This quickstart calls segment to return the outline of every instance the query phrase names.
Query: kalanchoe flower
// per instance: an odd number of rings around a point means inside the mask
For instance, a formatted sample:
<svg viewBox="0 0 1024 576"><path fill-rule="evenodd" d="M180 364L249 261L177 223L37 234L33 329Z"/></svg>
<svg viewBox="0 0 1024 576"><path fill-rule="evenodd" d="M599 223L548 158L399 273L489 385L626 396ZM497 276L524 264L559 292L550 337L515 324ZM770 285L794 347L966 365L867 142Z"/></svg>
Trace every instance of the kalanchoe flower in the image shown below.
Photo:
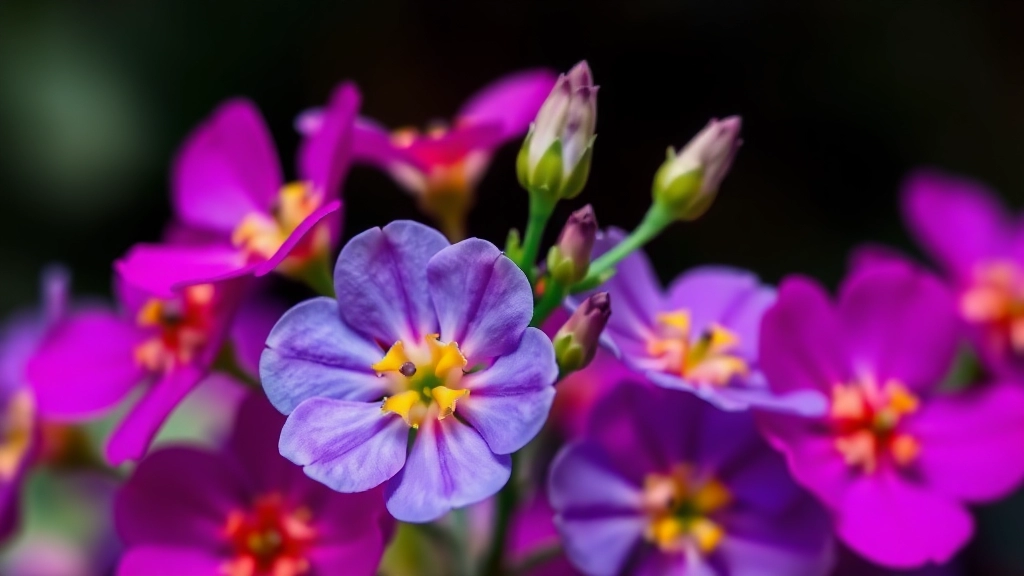
<svg viewBox="0 0 1024 576"><path fill-rule="evenodd" d="M337 494L314 482L277 453L277 438L284 419L269 406L264 398L252 395L241 405L232 436L220 454L188 447L161 448L143 460L117 496L115 510L117 529L127 549L118 566L119 576L298 576L304 574L374 575L394 525L384 508L380 489L358 494Z"/></svg>
<svg viewBox="0 0 1024 576"><path fill-rule="evenodd" d="M695 268L677 277L667 289L663 290L646 256L638 250L619 263L617 273L602 286L616 304L602 339L630 367L660 386L691 392L725 410L743 410L752 407L814 415L825 412L826 397L814 391L774 394L767 387L759 370L758 344L761 316L775 299L774 289L761 284L753 273L737 269L717 266ZM595 255L619 243L624 236L623 231L612 229L597 244Z"/></svg>
<svg viewBox="0 0 1024 576"><path fill-rule="evenodd" d="M686 221L698 218L709 208L716 196L721 182L725 177L740 146L741 117L733 116L720 120L714 119L677 154L670 147L668 157L656 173L652 191L655 204L661 205L678 219Z"/></svg>
<svg viewBox="0 0 1024 576"><path fill-rule="evenodd" d="M834 304L820 286L799 276L783 282L777 302L764 316L760 347L762 367L773 389L779 393L814 389L831 397L829 412L818 418L802 419L767 413L758 414L763 434L786 455L792 475L834 511L836 534L851 548L874 562L891 567L906 568L948 561L970 538L974 525L964 503L989 501L1009 493L1024 480L1024 461L1018 450L1024 443L1024 391L1018 386L998 382L972 392L942 395L936 390L952 363L957 345L957 321L953 297L937 279L915 267L890 261L872 267L864 265L845 281Z"/></svg>
<svg viewBox="0 0 1024 576"><path fill-rule="evenodd" d="M592 208L589 204L572 213L562 230L557 242L550 250L547 257L548 272L556 281L565 286L569 286L583 279L588 272L590 259L598 229L596 217Z"/></svg>
<svg viewBox="0 0 1024 576"><path fill-rule="evenodd" d="M299 304L284 315L269 336L260 367L263 386L274 405L289 417L281 436L281 454L303 467L309 476L341 492L358 492L386 483L387 508L401 521L431 521L453 508L478 502L497 492L510 477L510 455L538 433L551 406L557 369L551 342L539 329L529 328L533 307L532 291L524 274L491 243L473 238L450 246L441 234L415 222L399 221L360 233L342 249L335 272L336 299L318 298Z"/></svg>
<svg viewBox="0 0 1024 576"><path fill-rule="evenodd" d="M29 466L39 451L40 430L38 409L34 393L26 373L27 364L47 333L64 315L67 305L68 276L64 270L54 268L44 273L42 294L43 298L42 309L18 313L0 326L0 541L11 533L18 521L21 481Z"/></svg>
<svg viewBox="0 0 1024 576"><path fill-rule="evenodd" d="M456 115L450 126L435 124L422 133L413 128L403 128L389 132L370 119L359 118L356 123L354 157L356 161L375 165L389 173L393 179L418 198L421 209L440 222L450 236L462 237L465 217L472 205L475 188L485 173L495 151L505 142L519 137L525 132L554 82L554 76L549 70L537 69L510 74L486 86L468 99ZM308 135L317 133L323 125L324 116L322 110L312 110L300 116L297 122L298 131Z"/></svg>
<svg viewBox="0 0 1024 576"><path fill-rule="evenodd" d="M175 289L249 275L262 276L275 270L301 277L316 260L326 258L329 247L340 239L340 218L323 219L340 208L339 192L350 161L354 121L360 98L354 86L345 84L336 89L323 120L322 129L302 143L298 161L299 181L285 184L270 135L255 105L245 100L232 100L220 106L186 141L175 164L172 186L172 202L180 235L182 227L190 238L188 243L136 245L114 266L127 281L160 297L171 298Z"/></svg>
<svg viewBox="0 0 1024 576"><path fill-rule="evenodd" d="M612 313L610 297L607 292L599 292L588 297L574 312L553 338L556 359L559 367L560 373L564 375L584 368L590 364L597 351L600 337Z"/></svg>
<svg viewBox="0 0 1024 576"><path fill-rule="evenodd" d="M980 356L988 367L1000 375L1024 381L1024 250L1024 228L1019 217L1000 205L995 195L978 183L932 171L920 171L909 178L904 186L903 212L911 232L940 265L956 291L958 311Z"/></svg>
<svg viewBox="0 0 1024 576"><path fill-rule="evenodd" d="M121 280L116 287L120 310L114 311L94 306L74 312L51 329L28 365L27 374L36 392L39 410L54 420L74 421L92 418L116 406L140 383L147 383L147 391L116 428L107 445L107 458L114 463L141 457L166 417L209 371L227 335L229 326L248 283L243 278L227 282L189 286L177 296L169 299L156 298ZM245 337L260 338L260 334L249 333ZM249 348L241 341L239 349Z"/></svg>
<svg viewBox="0 0 1024 576"><path fill-rule="evenodd" d="M565 447L552 464L548 492L568 558L584 573L591 576L613 576L618 574L732 576L763 573L768 565L773 573L791 576L825 576L832 563L832 545L826 513L789 478L784 461L760 440L749 413L725 413L687 394L627 381L619 385L592 413L586 437Z"/></svg>
<svg viewBox="0 0 1024 576"><path fill-rule="evenodd" d="M597 110L596 103L598 87L593 84L593 78L587 62L581 61L567 74L562 74L540 109L516 160L519 183L533 195L539 195L549 205L558 200L573 198L581 192L588 178L595 135Z"/></svg>

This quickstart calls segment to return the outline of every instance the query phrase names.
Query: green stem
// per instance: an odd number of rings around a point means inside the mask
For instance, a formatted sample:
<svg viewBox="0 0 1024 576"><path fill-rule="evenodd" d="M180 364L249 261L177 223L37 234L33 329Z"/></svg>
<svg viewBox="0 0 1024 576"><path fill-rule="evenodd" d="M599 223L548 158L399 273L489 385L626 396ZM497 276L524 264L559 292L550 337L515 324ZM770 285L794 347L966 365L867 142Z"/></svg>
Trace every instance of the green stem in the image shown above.
<svg viewBox="0 0 1024 576"><path fill-rule="evenodd" d="M526 227L522 244L521 261L517 262L522 270L526 273L532 284L535 280L534 271L545 229L548 222L554 210L554 202L538 199L539 194L531 194L529 219Z"/></svg>
<svg viewBox="0 0 1024 576"><path fill-rule="evenodd" d="M297 276L317 293L323 296L331 297L335 297L334 280L332 271L326 256L312 260Z"/></svg>
<svg viewBox="0 0 1024 576"><path fill-rule="evenodd" d="M551 314L556 309L561 305L568 292L567 288L549 277L543 294L535 305L533 318L531 322L531 326L540 327L543 323Z"/></svg>
<svg viewBox="0 0 1024 576"><path fill-rule="evenodd" d="M504 566L504 551L512 516L515 510L519 496L516 473L516 454L512 454L512 469L509 481L498 494L497 501L497 515L489 550L484 562L483 569L480 573L490 576L499 576L505 573Z"/></svg>
<svg viewBox="0 0 1024 576"><path fill-rule="evenodd" d="M675 218L669 211L657 204L652 204L641 223L620 243L591 263L586 277L571 288L570 292L575 293L591 289L600 284L605 278L606 273L614 268L618 263L643 246L663 231Z"/></svg>

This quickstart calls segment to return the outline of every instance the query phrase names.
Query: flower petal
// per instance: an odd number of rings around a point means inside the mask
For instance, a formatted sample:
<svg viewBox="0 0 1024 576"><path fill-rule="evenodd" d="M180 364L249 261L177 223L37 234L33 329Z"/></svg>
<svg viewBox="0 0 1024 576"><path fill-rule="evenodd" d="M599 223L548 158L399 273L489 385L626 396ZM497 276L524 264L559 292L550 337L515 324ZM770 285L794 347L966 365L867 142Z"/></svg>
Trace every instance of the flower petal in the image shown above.
<svg viewBox="0 0 1024 576"><path fill-rule="evenodd" d="M484 240L472 238L443 249L431 258L427 271L430 294L437 314L442 340L459 342L460 348L472 364L510 353L518 347L524 331L529 324L533 314L533 294L525 274L493 244Z"/></svg>
<svg viewBox="0 0 1024 576"><path fill-rule="evenodd" d="M157 450L141 462L117 494L114 506L115 519L120 536L128 546L151 544L193 547L212 551L218 548L226 520L232 511L248 505L250 497L245 479L231 460L207 451L183 447L171 447Z"/></svg>
<svg viewBox="0 0 1024 576"><path fill-rule="evenodd" d="M462 384L472 392L460 401L457 408L458 414L473 426L495 454L509 454L520 449L536 436L544 424L555 396L554 382L559 374L552 345L546 334L535 328L527 328L518 347L514 352L501 357L486 370L466 375Z"/></svg>
<svg viewBox="0 0 1024 576"><path fill-rule="evenodd" d="M297 305L284 314L270 332L260 362L261 381L269 399L277 409L286 414L291 413L304 400L316 397L366 401L378 399L384 395L386 381L377 377L370 367L383 357L383 351L375 343L356 333L341 320L338 303L335 299L321 297L308 300Z"/></svg>
<svg viewBox="0 0 1024 576"><path fill-rule="evenodd" d="M223 573L225 559L218 557L214 553L186 547L160 546L137 546L126 551L119 561L116 576L215 576Z"/></svg>
<svg viewBox="0 0 1024 576"><path fill-rule="evenodd" d="M117 404L138 384L144 379L147 373L135 360L133 355L134 347L144 340L145 333L129 322L111 312L93 309L75 314L55 326L43 341L27 368L27 376L35 392L38 411L46 417L61 420L91 418Z"/></svg>
<svg viewBox="0 0 1024 576"><path fill-rule="evenodd" d="M175 163L172 200L178 217L191 226L219 231L229 234L248 213L265 212L270 209L282 183L281 170L271 136L257 108L250 101L239 99L224 103L188 137Z"/></svg>
<svg viewBox="0 0 1024 576"><path fill-rule="evenodd" d="M438 330L427 281L427 262L437 253L449 245L443 235L430 227L411 221L395 221L382 228L372 228L361 233L350 240L341 251L335 271L335 286L343 320L363 335L389 345L399 340L419 341L425 336Z"/></svg>
<svg viewBox="0 0 1024 576"><path fill-rule="evenodd" d="M922 446L917 463L927 485L942 494L975 502L985 502L1006 496L1024 480L1024 459L1007 456L1017 453L1024 444L1024 392L1017 383L998 383L970 392L949 396L937 396L929 400L907 423L907 430Z"/></svg>
<svg viewBox="0 0 1024 576"><path fill-rule="evenodd" d="M395 476L405 463L409 428L402 419L393 414L382 413L379 403L358 402L313 397L299 404L289 416L281 432L280 451L284 457L303 467L307 476L339 492L360 492L368 490Z"/></svg>
<svg viewBox="0 0 1024 576"><path fill-rule="evenodd" d="M494 455L478 432L454 418L439 420L429 417L420 426L405 466L386 486L387 508L397 520L409 522L427 522L437 519L450 510L479 502L497 493L508 482L511 471L511 458L507 455Z"/></svg>
<svg viewBox="0 0 1024 576"><path fill-rule="evenodd" d="M777 301L765 314L762 322L759 357L759 364L773 392L778 394L808 389L830 393L832 385L848 381L851 375L844 347L843 334L836 312L823 289L810 279L795 276L785 279L780 287Z"/></svg>
<svg viewBox="0 0 1024 576"><path fill-rule="evenodd" d="M501 136L502 140L516 137L525 133L555 83L556 76L552 71L545 69L534 69L509 74L487 85L469 98L457 115L457 121L467 123L498 123L502 126Z"/></svg>
<svg viewBox="0 0 1024 576"><path fill-rule="evenodd" d="M266 345L267 338L275 325L287 310L283 301L260 294L245 298L239 306L229 328L231 342L236 360L241 368L253 376L259 376L259 362Z"/></svg>
<svg viewBox="0 0 1024 576"><path fill-rule="evenodd" d="M732 327L732 323L727 321L738 315L752 315L744 313L749 300L757 296L762 287L757 275L744 270L722 266L704 266L692 269L678 276L668 288L667 309L672 310L686 309L690 314L690 321L693 330L700 331L715 323ZM755 316L755 327L759 325L760 315L773 302L773 294L769 292L772 297L759 299L758 304L762 307ZM741 337L741 344L745 344L745 339ZM752 351L756 353L756 346Z"/></svg>
<svg viewBox="0 0 1024 576"><path fill-rule="evenodd" d="M839 506L841 499L857 476L855 472L846 465L834 442L834 437L822 421L763 411L756 414L757 423L766 440L786 457L789 469L795 480L832 508Z"/></svg>
<svg viewBox="0 0 1024 576"><path fill-rule="evenodd" d="M156 382L131 409L114 431L108 442L106 449L107 459L116 466L127 460L141 458L146 452L150 443L174 408L193 390L207 372L204 368L193 366L185 366L173 370Z"/></svg>
<svg viewBox="0 0 1024 576"><path fill-rule="evenodd" d="M322 220L341 209L341 201L336 199L325 203L315 210L301 222L289 235L274 254L267 260L256 265L253 272L258 276L262 276L273 272L291 253L307 234ZM332 225L330 229L338 229L337 225Z"/></svg>
<svg viewBox="0 0 1024 576"><path fill-rule="evenodd" d="M859 273L843 286L839 299L839 314L850 359L855 372L876 378L881 384L892 377L915 390L929 390L938 384L952 364L958 342L958 320L952 295L935 277L912 265L889 262Z"/></svg>
<svg viewBox="0 0 1024 576"><path fill-rule="evenodd" d="M322 112L320 127L314 134L304 139L299 152L298 164L301 177L305 180L313 182L317 190L327 198L336 198L340 196L340 186L348 172L351 162L354 123L360 104L361 97L357 87L348 81L335 87L327 106Z"/></svg>
<svg viewBox="0 0 1024 576"><path fill-rule="evenodd" d="M904 183L903 198L903 214L909 228L924 248L950 272L961 278L968 278L978 260L1005 256L1013 247L1012 228L1004 209L989 190L975 182L932 171L921 171L914 174Z"/></svg>
<svg viewBox="0 0 1024 576"><path fill-rule="evenodd" d="M919 488L886 472L857 481L845 496L836 518L836 534L852 549L876 563L893 568L911 568L921 566L928 562L945 563L969 540L973 532L973 522L971 516L961 505L942 495Z"/></svg>
<svg viewBox="0 0 1024 576"><path fill-rule="evenodd" d="M248 263L246 256L243 252L229 246L203 245L176 246L172 245L139 243L133 246L125 256L115 262L115 270L127 282L161 298L172 298L177 290L190 285L217 282L250 274L255 270L256 265Z"/></svg>
<svg viewBox="0 0 1024 576"><path fill-rule="evenodd" d="M720 545L719 552L730 576L759 576L763 574L766 566L772 566L772 572L789 576L823 576L830 573L835 561L835 549L828 515L808 497L804 496L800 501L774 515L766 515L763 510L748 510L723 516L722 521L726 526L726 535Z"/></svg>

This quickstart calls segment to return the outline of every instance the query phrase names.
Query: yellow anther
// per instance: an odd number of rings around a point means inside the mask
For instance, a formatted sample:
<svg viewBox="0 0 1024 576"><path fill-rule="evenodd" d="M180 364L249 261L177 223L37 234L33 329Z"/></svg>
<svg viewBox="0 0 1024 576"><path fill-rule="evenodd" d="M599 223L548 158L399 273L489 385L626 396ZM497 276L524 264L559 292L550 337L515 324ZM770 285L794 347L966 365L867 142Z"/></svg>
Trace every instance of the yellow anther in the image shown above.
<svg viewBox="0 0 1024 576"><path fill-rule="evenodd" d="M320 196L315 194L309 184L304 182L292 182L282 187L278 194L277 202L272 213L256 212L246 215L232 233L232 245L244 249L247 253L257 255L265 259L273 256L297 227L318 208L322 200Z"/></svg>
<svg viewBox="0 0 1024 576"><path fill-rule="evenodd" d="M155 299L150 299L139 310L137 317L137 324L144 327L160 325L163 318L163 305L162 301Z"/></svg>
<svg viewBox="0 0 1024 576"><path fill-rule="evenodd" d="M418 428L427 411L427 407L422 401L422 397L420 393L413 390L409 390L384 399L381 407L382 413L393 413L399 415L411 428Z"/></svg>
<svg viewBox="0 0 1024 576"><path fill-rule="evenodd" d="M380 374L391 371L399 371L405 363L409 362L409 358L406 354L403 342L398 340L390 348L382 360L372 365L371 369Z"/></svg>
<svg viewBox="0 0 1024 576"><path fill-rule="evenodd" d="M920 453L921 449L919 442L911 436L906 434L902 434L894 437L891 443L891 452L896 462L902 465L907 465L914 461Z"/></svg>
<svg viewBox="0 0 1024 576"><path fill-rule="evenodd" d="M468 361L462 354L457 343L453 342L442 344L439 340L439 334L430 334L426 338L431 350L432 362L434 365L434 374L440 378L445 378L450 370L457 368L461 370L467 365Z"/></svg>
<svg viewBox="0 0 1024 576"><path fill-rule="evenodd" d="M719 325L715 324L710 328L709 351L714 352L725 351L733 348L739 343L739 339L737 335L731 331Z"/></svg>
<svg viewBox="0 0 1024 576"><path fill-rule="evenodd" d="M442 386L438 386L431 389L430 393L432 397L438 404L440 411L438 419L441 420L454 413L458 400L470 394L470 390L466 389L459 390L455 390Z"/></svg>
<svg viewBox="0 0 1024 576"><path fill-rule="evenodd" d="M688 532L693 538L702 552L709 553L716 549L718 545L724 537L724 531L718 524L706 518L698 518L692 522L688 528Z"/></svg>
<svg viewBox="0 0 1024 576"><path fill-rule="evenodd" d="M916 412L919 406L919 401L916 396L912 393L902 384L896 381L891 381L886 384L885 391L888 397L888 408L896 414L900 416L910 414Z"/></svg>
<svg viewBox="0 0 1024 576"><path fill-rule="evenodd" d="M671 516L666 516L650 523L645 530L645 536L647 540L658 546L661 551L668 552L681 550L684 542L684 537L687 533L687 528L683 520L679 518Z"/></svg>
<svg viewBox="0 0 1024 576"><path fill-rule="evenodd" d="M691 324L691 318L688 311L682 310L682 311L658 313L656 317L658 323L664 326L676 329L683 335L689 335Z"/></svg>
<svg viewBox="0 0 1024 576"><path fill-rule="evenodd" d="M733 377L747 374L749 369L746 361L735 354L734 349L739 343L739 336L719 324L713 324L704 332L698 335L691 334L693 328L691 315L686 309L677 311L660 313L655 317L661 328L660 334L647 340L647 352L652 356L657 357L664 361L666 371L675 372L684 378L697 382L716 385L726 385Z"/></svg>
<svg viewBox="0 0 1024 576"><path fill-rule="evenodd" d="M693 504L698 511L704 514L710 514L728 505L732 500L731 495L727 488L721 483L712 479L702 484L693 497Z"/></svg>

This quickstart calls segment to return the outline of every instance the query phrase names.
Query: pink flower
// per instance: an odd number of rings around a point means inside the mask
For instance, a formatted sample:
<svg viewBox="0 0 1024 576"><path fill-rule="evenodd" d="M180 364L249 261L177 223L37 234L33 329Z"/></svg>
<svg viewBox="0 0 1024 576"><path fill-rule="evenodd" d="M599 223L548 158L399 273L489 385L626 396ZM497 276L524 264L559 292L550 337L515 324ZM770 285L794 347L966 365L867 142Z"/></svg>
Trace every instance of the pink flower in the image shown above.
<svg viewBox="0 0 1024 576"><path fill-rule="evenodd" d="M776 304L765 313L760 338L761 367L775 393L814 389L831 397L828 413L815 419L759 413L761 428L772 444L786 455L792 475L832 510L837 535L847 546L874 562L899 569L946 562L971 538L974 523L964 504L994 500L1010 493L1024 478L1024 461L1019 452L1024 443L1024 389L1001 381L965 394L941 394L937 389L954 358L958 334L954 298L936 278L914 266L890 260L863 264L845 281L834 303L816 283L797 277L783 281Z"/></svg>
<svg viewBox="0 0 1024 576"><path fill-rule="evenodd" d="M320 129L302 143L298 161L299 181L285 184L270 135L255 105L245 100L227 101L188 137L175 163L171 197L180 237L186 236L189 241L179 244L137 244L114 266L127 281L161 297L171 297L174 290L190 285L215 282L247 275L263 276L275 270L292 275L301 275L312 260L326 258L328 251L340 238L340 219L321 221L341 207L340 188L349 166L352 145L353 125L360 98L355 86L345 83L335 90Z"/></svg>

